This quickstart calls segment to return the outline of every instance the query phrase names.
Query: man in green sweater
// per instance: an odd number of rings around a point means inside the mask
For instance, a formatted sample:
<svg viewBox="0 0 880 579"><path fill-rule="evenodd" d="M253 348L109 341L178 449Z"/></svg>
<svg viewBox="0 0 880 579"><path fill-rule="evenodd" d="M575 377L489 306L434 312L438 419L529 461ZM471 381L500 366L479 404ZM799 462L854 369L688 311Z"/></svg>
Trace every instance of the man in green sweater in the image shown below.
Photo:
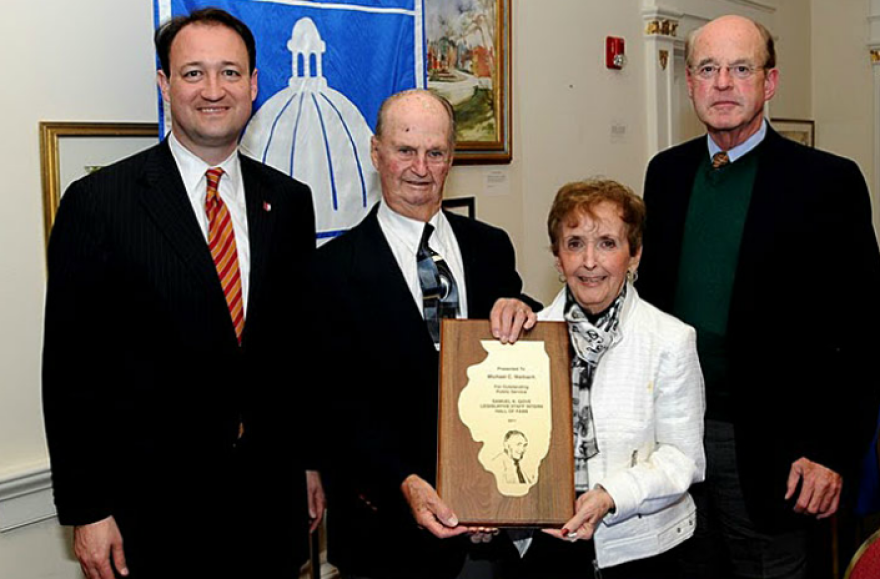
<svg viewBox="0 0 880 579"><path fill-rule="evenodd" d="M725 15L692 32L687 45L687 84L697 114L709 134L659 154L649 164L645 186L647 221L639 289L644 298L696 327L707 395L707 482L694 489L699 511L698 528L684 561L688 577L809 577L816 572L806 554L809 527L837 512L844 488L853 487L855 469L872 433L877 412L877 388L863 377L872 375L870 337L880 323L880 256L873 228L867 186L857 166L851 161L787 141L770 128L762 115L765 102L773 98L779 81L772 36L763 26L744 18Z"/></svg>

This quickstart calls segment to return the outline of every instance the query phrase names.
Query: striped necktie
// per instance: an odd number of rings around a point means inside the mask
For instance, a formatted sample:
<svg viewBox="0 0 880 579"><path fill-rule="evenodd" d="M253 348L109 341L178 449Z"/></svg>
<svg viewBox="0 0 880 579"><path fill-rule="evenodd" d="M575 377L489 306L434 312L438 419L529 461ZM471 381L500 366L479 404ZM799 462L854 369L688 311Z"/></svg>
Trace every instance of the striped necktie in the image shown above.
<svg viewBox="0 0 880 579"><path fill-rule="evenodd" d="M730 160L727 152L722 151L713 155L712 162L713 169L718 169L727 165L730 163Z"/></svg>
<svg viewBox="0 0 880 579"><path fill-rule="evenodd" d="M227 208L218 193L219 182L224 173L222 168L211 168L206 172L207 186L206 211L209 223L208 244L222 287L234 327L237 339L240 346L244 323L244 315L241 276L231 216Z"/></svg>

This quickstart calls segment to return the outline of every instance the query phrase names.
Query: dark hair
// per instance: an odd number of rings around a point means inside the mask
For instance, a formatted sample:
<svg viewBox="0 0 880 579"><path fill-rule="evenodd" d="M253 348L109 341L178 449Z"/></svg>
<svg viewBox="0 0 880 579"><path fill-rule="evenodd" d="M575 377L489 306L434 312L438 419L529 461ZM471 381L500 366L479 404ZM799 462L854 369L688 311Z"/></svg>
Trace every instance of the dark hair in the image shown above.
<svg viewBox="0 0 880 579"><path fill-rule="evenodd" d="M508 440L514 436L519 436L526 440L528 440L527 439L526 435L522 432L518 430L511 430L506 433L504 437L503 442L507 442Z"/></svg>
<svg viewBox="0 0 880 579"><path fill-rule="evenodd" d="M583 213L595 219L594 209L604 201L619 207L620 216L626 227L626 232L630 255L634 257L641 247L646 212L643 200L625 186L613 180L601 179L590 179L566 184L558 190L549 214L547 225L553 254L558 255L559 243L563 224L576 225L578 218Z"/></svg>
<svg viewBox="0 0 880 579"><path fill-rule="evenodd" d="M757 29L763 41L765 56L762 68L766 70L772 69L776 67L776 60L775 43L771 33L767 28L760 23L750 19L745 19L750 21ZM695 66L692 60L694 47L699 35L704 29L705 25L690 32L687 37L685 46L686 64L689 67Z"/></svg>
<svg viewBox="0 0 880 579"><path fill-rule="evenodd" d="M376 138L381 138L383 133L384 127L387 121L387 109L395 102L407 96L421 94L430 97L442 105L448 116L450 123L450 131L449 140L450 144L454 149L455 141L455 124L454 109L447 99L440 95L431 91L424 89L409 89L393 94L385 99L382 103L378 112L375 133Z"/></svg>
<svg viewBox="0 0 880 579"><path fill-rule="evenodd" d="M253 74L256 67L256 45L254 37L247 25L224 10L209 7L197 10L185 16L176 16L163 24L155 31L154 42L162 69L166 76L170 76L170 52L171 46L178 33L186 27L193 24L199 24L209 26L223 26L237 33L243 41L247 49L249 60L249 74Z"/></svg>

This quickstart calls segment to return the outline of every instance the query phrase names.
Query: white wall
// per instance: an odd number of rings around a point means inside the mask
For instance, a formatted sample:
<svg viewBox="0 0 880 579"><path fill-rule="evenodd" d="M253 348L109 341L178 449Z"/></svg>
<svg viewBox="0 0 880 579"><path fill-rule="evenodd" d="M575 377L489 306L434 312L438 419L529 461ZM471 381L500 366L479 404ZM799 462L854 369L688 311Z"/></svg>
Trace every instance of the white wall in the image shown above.
<svg viewBox="0 0 880 579"><path fill-rule="evenodd" d="M482 197L477 200L478 217L506 228L517 244L520 270L526 281L526 289L531 295L548 302L561 286L557 280L546 232L546 217L557 189L568 181L601 174L619 180L640 192L647 158L645 132L643 23L640 0L593 0L586 2L566 0L514 1L513 21L514 51L514 162L504 170L509 176L511 194L506 197ZM456 167L447 192L455 196L481 191L486 167ZM621 71L606 70L604 62L605 37L609 35L624 37L629 64ZM612 125L624 128L623 137L611 139Z"/></svg>
<svg viewBox="0 0 880 579"><path fill-rule="evenodd" d="M867 0L812 0L812 11L813 115L816 121L816 146L856 160L869 184L874 183L873 152L873 74L868 47ZM880 191L872 191L875 204ZM875 222L875 228L880 229L880 222Z"/></svg>
<svg viewBox="0 0 880 579"><path fill-rule="evenodd" d="M5 579L80 579L82 575L78 564L73 557L71 549L72 535L69 528L60 527L55 520L49 520L12 531L8 534L0 536L0 575Z"/></svg>
<svg viewBox="0 0 880 579"><path fill-rule="evenodd" d="M42 120L156 120L151 30L152 16L149 2L132 3L103 0L75 3L53 0L41 2L13 0L0 24L0 36L7 78L2 95L4 139L0 140L0 159L4 160L5 191L3 195L6 207L0 216L0 243L4 249L0 256L4 288L0 311L2 316L3 342L0 352L5 370L0 392L5 403L0 403L0 455L3 464L38 462L45 457L39 401L40 348L45 271L45 256L39 159L38 122ZM93 360L84 360L85 365L101 363L99 351Z"/></svg>
<svg viewBox="0 0 880 579"><path fill-rule="evenodd" d="M778 7L771 31L776 41L777 61L780 77L780 83L775 97L770 105L771 116L783 118L812 119L812 66L811 53L812 47L811 2L803 0L778 0Z"/></svg>
<svg viewBox="0 0 880 579"><path fill-rule="evenodd" d="M40 362L43 300L45 288L45 255L39 158L38 121L47 120L154 121L156 116L153 84L152 11L149 1L89 0L85 2L6 0L0 24L0 44L5 80L0 97L3 114L4 139L0 139L0 155L4 185L0 194L4 208L0 215L0 285L0 329L0 366L3 370L0 385L0 473L19 472L47 462L40 408ZM78 577L78 565L71 560L56 522L50 521L0 534L0 578ZM84 364L101 364L100 351Z"/></svg>

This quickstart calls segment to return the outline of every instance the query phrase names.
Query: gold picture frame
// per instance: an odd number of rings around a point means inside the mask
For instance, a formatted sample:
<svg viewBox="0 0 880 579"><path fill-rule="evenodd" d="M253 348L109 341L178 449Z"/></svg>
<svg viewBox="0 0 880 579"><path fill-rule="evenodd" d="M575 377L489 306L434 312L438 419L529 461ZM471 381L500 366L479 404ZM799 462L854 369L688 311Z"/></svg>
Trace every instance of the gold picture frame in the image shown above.
<svg viewBox="0 0 880 579"><path fill-rule="evenodd" d="M454 107L456 120L456 148L454 160L455 164L509 164L512 157L511 35L511 0L484 0L472 3L464 12L458 3L452 3L445 0L425 0L426 57L428 89L447 98Z"/></svg>
<svg viewBox="0 0 880 579"><path fill-rule="evenodd" d="M39 123L41 159L41 173L43 193L45 238L47 243L63 192L72 181L158 142L159 132L158 123L120 122L57 122L43 121Z"/></svg>

